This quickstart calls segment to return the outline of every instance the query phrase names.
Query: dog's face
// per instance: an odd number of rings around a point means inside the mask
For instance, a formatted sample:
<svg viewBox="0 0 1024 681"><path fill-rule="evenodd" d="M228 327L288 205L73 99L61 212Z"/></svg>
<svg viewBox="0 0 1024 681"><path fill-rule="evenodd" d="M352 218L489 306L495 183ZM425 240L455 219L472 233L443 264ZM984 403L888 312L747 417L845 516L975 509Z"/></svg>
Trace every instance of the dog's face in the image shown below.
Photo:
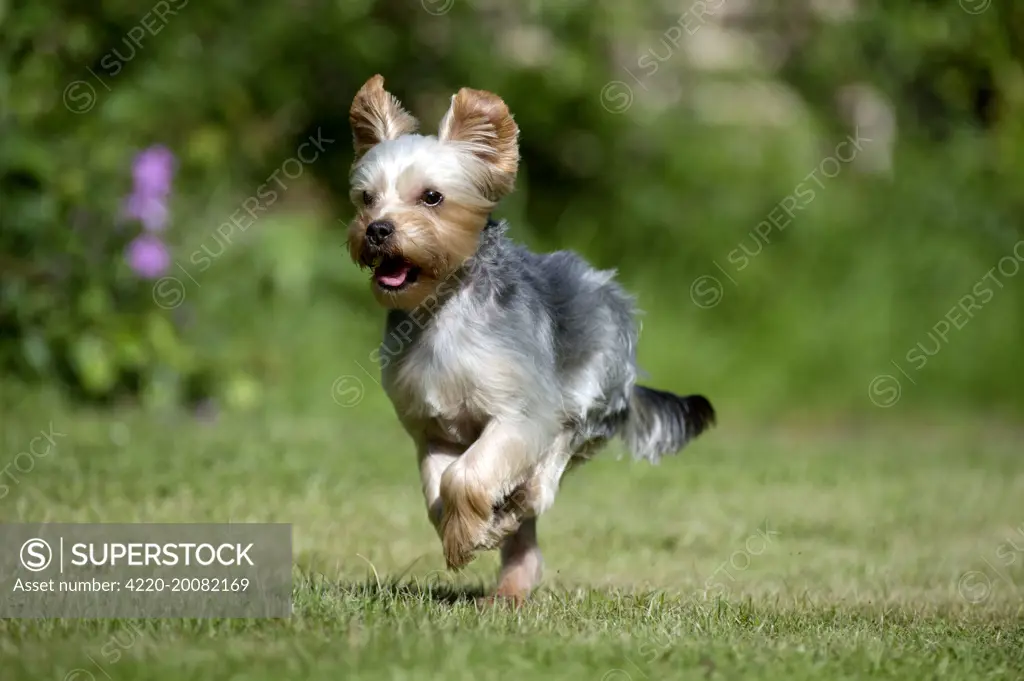
<svg viewBox="0 0 1024 681"><path fill-rule="evenodd" d="M496 203L512 190L518 166L518 129L504 102L495 94L463 88L455 95L435 137L415 134L419 124L383 86L383 77L376 75L364 84L355 97L349 114L356 153L350 179L351 197L358 213L348 228L348 249L354 262L373 271L371 285L376 299L387 308L411 309L423 301L447 277L454 273L476 250L482 229Z"/></svg>

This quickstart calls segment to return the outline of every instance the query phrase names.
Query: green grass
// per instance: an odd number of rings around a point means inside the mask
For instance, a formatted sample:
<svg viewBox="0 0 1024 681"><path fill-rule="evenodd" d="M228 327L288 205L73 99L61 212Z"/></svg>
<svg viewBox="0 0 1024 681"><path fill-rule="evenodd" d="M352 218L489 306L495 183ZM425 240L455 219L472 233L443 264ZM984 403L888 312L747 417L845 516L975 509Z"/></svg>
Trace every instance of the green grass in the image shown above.
<svg viewBox="0 0 1024 681"><path fill-rule="evenodd" d="M12 456L49 423L65 437L0 499L0 520L137 522L264 521L294 523L295 610L290 620L0 621L0 675L4 680L241 679L578 679L598 681L673 679L1014 679L1024 675L1024 474L1019 463L1021 432L967 423L900 429L746 429L728 419L685 453L656 467L616 459L616 448L568 479L554 508L540 523L548 576L534 601L521 611L477 611L471 598L492 581L497 557L486 554L459 577L445 573L438 543L425 517L411 449L377 390L357 405L302 417L282 414L226 417L211 425L188 416L70 411L54 401L33 396L4 413L1 458Z"/></svg>

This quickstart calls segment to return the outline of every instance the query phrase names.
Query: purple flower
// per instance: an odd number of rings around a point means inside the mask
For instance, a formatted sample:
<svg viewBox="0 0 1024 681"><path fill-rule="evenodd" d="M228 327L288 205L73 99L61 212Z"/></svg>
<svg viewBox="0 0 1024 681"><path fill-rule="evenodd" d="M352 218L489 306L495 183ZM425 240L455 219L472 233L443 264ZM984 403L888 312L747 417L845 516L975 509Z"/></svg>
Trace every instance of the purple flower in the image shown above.
<svg viewBox="0 0 1024 681"><path fill-rule="evenodd" d="M166 225L169 213L165 200L161 197L142 195L137 193L129 196L125 204L124 213L126 217L141 221L145 230L152 232L162 231Z"/></svg>
<svg viewBox="0 0 1024 681"><path fill-rule="evenodd" d="M167 199L171 190L171 183L175 168L174 154L164 146L153 146L139 153L135 158L132 169L133 181L133 189L122 210L125 217L142 222L144 229L151 232L162 231L167 224L168 214Z"/></svg>
<svg viewBox="0 0 1024 681"><path fill-rule="evenodd" d="M159 237L149 234L142 234L129 243L126 253L126 259L130 267L140 276L147 279L155 279L167 271L170 265L170 253Z"/></svg>
<svg viewBox="0 0 1024 681"><path fill-rule="evenodd" d="M157 198L164 198L170 193L175 161L173 153L164 146L153 146L143 151L136 156L133 166L134 194L138 196Z"/></svg>
<svg viewBox="0 0 1024 681"><path fill-rule="evenodd" d="M136 274L147 279L154 279L164 274L169 268L171 260L169 250L162 240L153 233L165 229L168 219L167 199L171 190L171 183L175 168L175 159L173 153L165 147L158 145L145 149L135 157L132 168L133 184L132 194L126 199L122 212L126 217L140 221L145 231L128 244L125 255L126 261Z"/></svg>

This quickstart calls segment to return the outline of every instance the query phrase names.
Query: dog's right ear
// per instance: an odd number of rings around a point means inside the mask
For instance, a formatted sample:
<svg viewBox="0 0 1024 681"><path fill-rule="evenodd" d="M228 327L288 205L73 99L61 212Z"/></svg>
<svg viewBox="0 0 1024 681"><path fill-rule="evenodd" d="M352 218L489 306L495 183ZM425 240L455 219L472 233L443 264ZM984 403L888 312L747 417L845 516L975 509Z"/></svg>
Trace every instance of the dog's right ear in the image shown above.
<svg viewBox="0 0 1024 681"><path fill-rule="evenodd" d="M353 143L357 160L371 148L380 142L393 139L417 131L419 124L418 120L405 110L397 98L385 90L383 77L378 74L368 80L356 94L350 109L350 124L353 134Z"/></svg>

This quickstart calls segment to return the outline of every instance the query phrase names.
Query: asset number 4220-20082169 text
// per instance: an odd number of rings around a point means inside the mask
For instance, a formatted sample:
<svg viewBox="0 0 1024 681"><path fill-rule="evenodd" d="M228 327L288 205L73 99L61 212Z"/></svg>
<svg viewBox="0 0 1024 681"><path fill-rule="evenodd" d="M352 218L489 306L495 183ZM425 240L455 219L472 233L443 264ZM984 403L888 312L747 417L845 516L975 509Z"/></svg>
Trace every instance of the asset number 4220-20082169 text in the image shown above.
<svg viewBox="0 0 1024 681"><path fill-rule="evenodd" d="M176 577L171 579L155 578L135 578L126 580L124 586L125 590L140 592L161 592L165 591L176 592L243 592L247 590L250 582L249 578L180 578Z"/></svg>

